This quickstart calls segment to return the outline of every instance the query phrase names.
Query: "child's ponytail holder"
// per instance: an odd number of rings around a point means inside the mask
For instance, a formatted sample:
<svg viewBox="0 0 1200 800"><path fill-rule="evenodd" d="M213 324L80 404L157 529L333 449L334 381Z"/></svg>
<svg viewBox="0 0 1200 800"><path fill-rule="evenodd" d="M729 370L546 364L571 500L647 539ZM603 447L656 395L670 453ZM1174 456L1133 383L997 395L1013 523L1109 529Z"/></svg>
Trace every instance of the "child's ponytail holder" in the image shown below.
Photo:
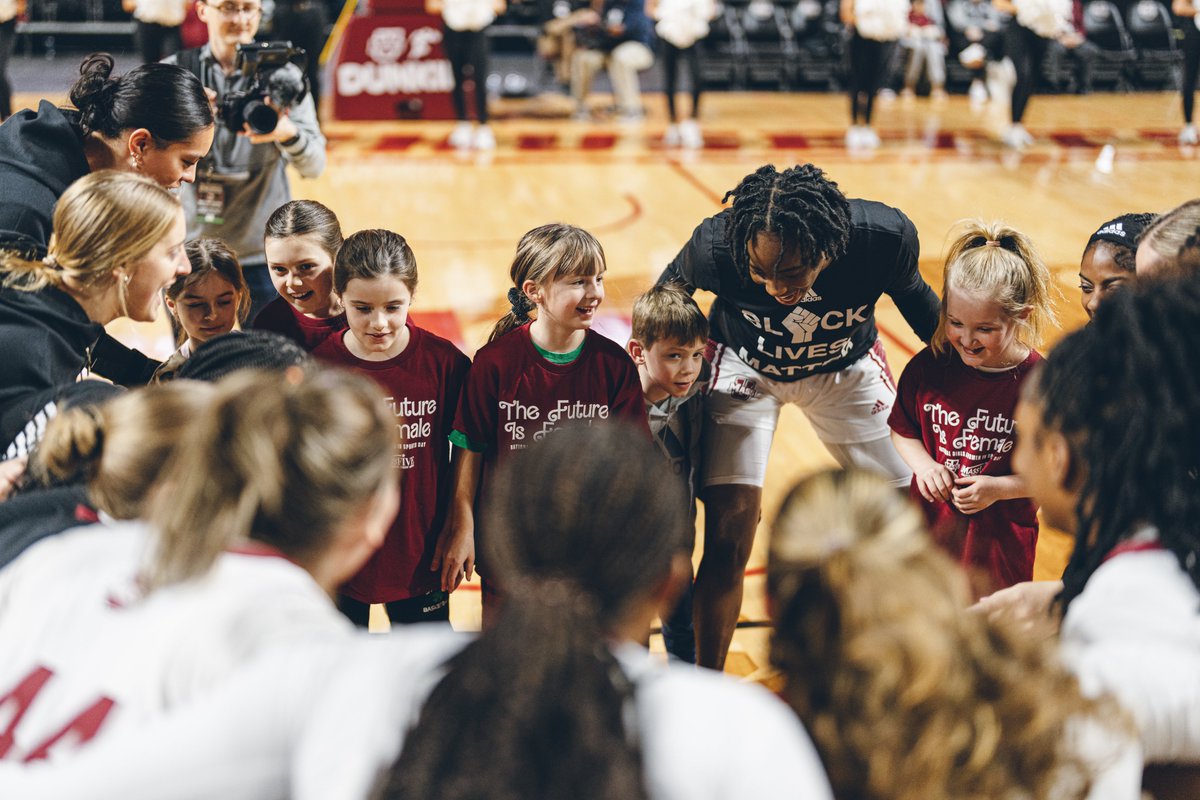
<svg viewBox="0 0 1200 800"><path fill-rule="evenodd" d="M992 240L988 239L990 240L985 240L985 246L994 247L1001 247L1001 242L997 240Z"/></svg>
<svg viewBox="0 0 1200 800"><path fill-rule="evenodd" d="M527 296L519 289L515 287L508 289L507 298L510 304L512 314L519 321L523 321L529 319L529 312L532 311L534 306Z"/></svg>

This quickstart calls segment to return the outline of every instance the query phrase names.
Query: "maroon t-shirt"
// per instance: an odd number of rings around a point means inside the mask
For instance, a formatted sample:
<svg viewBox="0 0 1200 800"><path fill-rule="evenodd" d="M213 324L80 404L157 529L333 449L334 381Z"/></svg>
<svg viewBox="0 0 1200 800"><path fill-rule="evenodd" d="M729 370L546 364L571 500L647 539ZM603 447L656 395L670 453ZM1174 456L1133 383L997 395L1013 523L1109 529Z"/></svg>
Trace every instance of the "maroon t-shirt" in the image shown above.
<svg viewBox="0 0 1200 800"><path fill-rule="evenodd" d="M891 429L903 437L921 440L932 457L958 477L976 475L1003 476L1012 475L1011 459L1016 437L1014 413L1022 384L1041 357L1035 350L1017 367L1003 372L986 372L966 366L955 351L938 357L927 347L913 358L899 379L897 400L888 419ZM924 509L935 537L972 573L985 573L992 591L1031 579L1038 528L1036 504L1029 498L1000 501L973 515L964 515L948 502L927 503L920 495L914 478L909 493Z"/></svg>
<svg viewBox="0 0 1200 800"><path fill-rule="evenodd" d="M454 428L459 444L464 438L472 450L483 452L482 488L487 486L496 467L512 451L525 448L562 425L622 420L638 427L650 436L637 368L622 347L589 329L580 355L571 364L554 364L544 358L533 346L528 323L484 346L477 352L462 393ZM477 555L481 517L476 515Z"/></svg>
<svg viewBox="0 0 1200 800"><path fill-rule="evenodd" d="M431 560L445 515L450 487L448 437L470 362L453 344L408 322L411 340L403 352L388 361L368 361L357 358L346 347L344 338L353 334L348 331L330 336L313 352L314 356L326 362L356 370L376 380L385 391L389 409L394 413L401 438L394 459L401 495L399 512L384 543L357 575L341 588L341 593L363 603L384 603L419 596L440 588L440 574L430 571Z"/></svg>
<svg viewBox="0 0 1200 800"><path fill-rule="evenodd" d="M277 297L263 308L253 322L251 328L258 330L265 330L283 335L293 340L305 350L311 353L332 334L347 329L345 313L325 319L314 319L297 311L281 297Z"/></svg>

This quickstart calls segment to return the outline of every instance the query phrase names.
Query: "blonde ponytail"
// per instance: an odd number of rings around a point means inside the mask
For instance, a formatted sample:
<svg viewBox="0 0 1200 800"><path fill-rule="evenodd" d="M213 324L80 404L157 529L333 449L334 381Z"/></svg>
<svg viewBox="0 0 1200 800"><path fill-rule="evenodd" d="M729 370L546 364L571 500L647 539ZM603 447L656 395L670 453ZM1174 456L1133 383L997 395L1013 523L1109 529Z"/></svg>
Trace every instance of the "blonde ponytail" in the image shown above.
<svg viewBox="0 0 1200 800"><path fill-rule="evenodd" d="M1059 293L1049 270L1029 237L1004 223L967 220L956 225L959 233L950 246L945 265L939 323L930 343L936 353L946 353L950 348L946 331L946 300L950 289L986 297L1000 304L1005 314L1018 323L1018 340L1029 348L1038 346L1049 329L1058 323L1053 303Z"/></svg>
<svg viewBox="0 0 1200 800"><path fill-rule="evenodd" d="M150 578L150 587L160 587L197 577L209 569L222 551L239 540L255 540L272 546L300 564L323 553L340 526L378 490L384 480L394 480L391 464L396 440L396 420L387 416L382 395L374 383L354 373L313 368L305 375L243 370L221 381L214 404L191 427L165 471L164 490L155 497L149 516L161 536Z"/></svg>

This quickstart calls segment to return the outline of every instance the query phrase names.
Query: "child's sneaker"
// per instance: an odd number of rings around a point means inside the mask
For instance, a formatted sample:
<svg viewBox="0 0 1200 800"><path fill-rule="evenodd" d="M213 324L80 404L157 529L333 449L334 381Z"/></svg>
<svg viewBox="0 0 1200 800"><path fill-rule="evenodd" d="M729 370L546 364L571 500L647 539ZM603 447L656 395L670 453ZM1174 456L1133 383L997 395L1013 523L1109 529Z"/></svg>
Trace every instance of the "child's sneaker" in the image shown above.
<svg viewBox="0 0 1200 800"><path fill-rule="evenodd" d="M681 143L682 139L679 125L673 123L668 126L665 132L663 139L664 146L669 147L679 147Z"/></svg>

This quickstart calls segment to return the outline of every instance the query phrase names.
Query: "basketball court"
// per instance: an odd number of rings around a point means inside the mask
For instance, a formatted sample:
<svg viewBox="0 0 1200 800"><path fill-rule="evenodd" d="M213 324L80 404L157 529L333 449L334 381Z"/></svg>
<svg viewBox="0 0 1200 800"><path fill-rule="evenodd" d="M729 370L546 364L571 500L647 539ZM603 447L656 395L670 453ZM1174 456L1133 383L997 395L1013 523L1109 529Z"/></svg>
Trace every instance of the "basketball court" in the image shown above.
<svg viewBox="0 0 1200 800"><path fill-rule="evenodd" d="M607 294L597 328L624 344L633 299L652 283L702 219L720 210L722 194L760 164L788 165L810 161L822 167L848 195L874 199L899 207L911 217L921 234L921 273L940 291L942 257L953 222L967 217L1000 218L1032 236L1058 280L1063 331L1083 324L1076 275L1083 244L1101 222L1126 211L1164 211L1200 193L1200 152L1175 144L1181 117L1176 93L1035 96L1025 120L1038 143L1021 153L1005 149L997 137L1007 120L1006 107L971 107L965 98L879 102L875 120L884 144L877 152L848 152L843 145L848 103L841 95L706 94L701 121L707 146L692 153L662 147L665 120L662 97L647 94L648 119L635 125L568 122L566 97L501 102L495 108L496 151L485 153L458 153L446 143L452 122L326 122L330 156L324 176L312 181L293 179L293 195L323 201L339 215L345 233L371 227L391 228L407 237L419 263L420 279L413 315L417 323L451 339L470 355L483 343L492 324L507 308L508 268L519 236L534 226L554 220L578 224L599 236L608 258ZM784 492L798 476L833 463L798 410L788 409L782 415L765 486L764 520L769 523ZM753 672L767 661L763 595L764 535L761 529L750 564L741 628L726 668L741 675ZM896 375L921 345L886 297L878 309L879 328ZM120 337L161 358L173 350L164 326L118 329ZM478 587L465 585L452 598L452 617L461 628L478 624ZM1064 540L1048 533L1039 547L1038 577L1052 577L1065 561ZM36 102L34 95L17 95L15 107Z"/></svg>

